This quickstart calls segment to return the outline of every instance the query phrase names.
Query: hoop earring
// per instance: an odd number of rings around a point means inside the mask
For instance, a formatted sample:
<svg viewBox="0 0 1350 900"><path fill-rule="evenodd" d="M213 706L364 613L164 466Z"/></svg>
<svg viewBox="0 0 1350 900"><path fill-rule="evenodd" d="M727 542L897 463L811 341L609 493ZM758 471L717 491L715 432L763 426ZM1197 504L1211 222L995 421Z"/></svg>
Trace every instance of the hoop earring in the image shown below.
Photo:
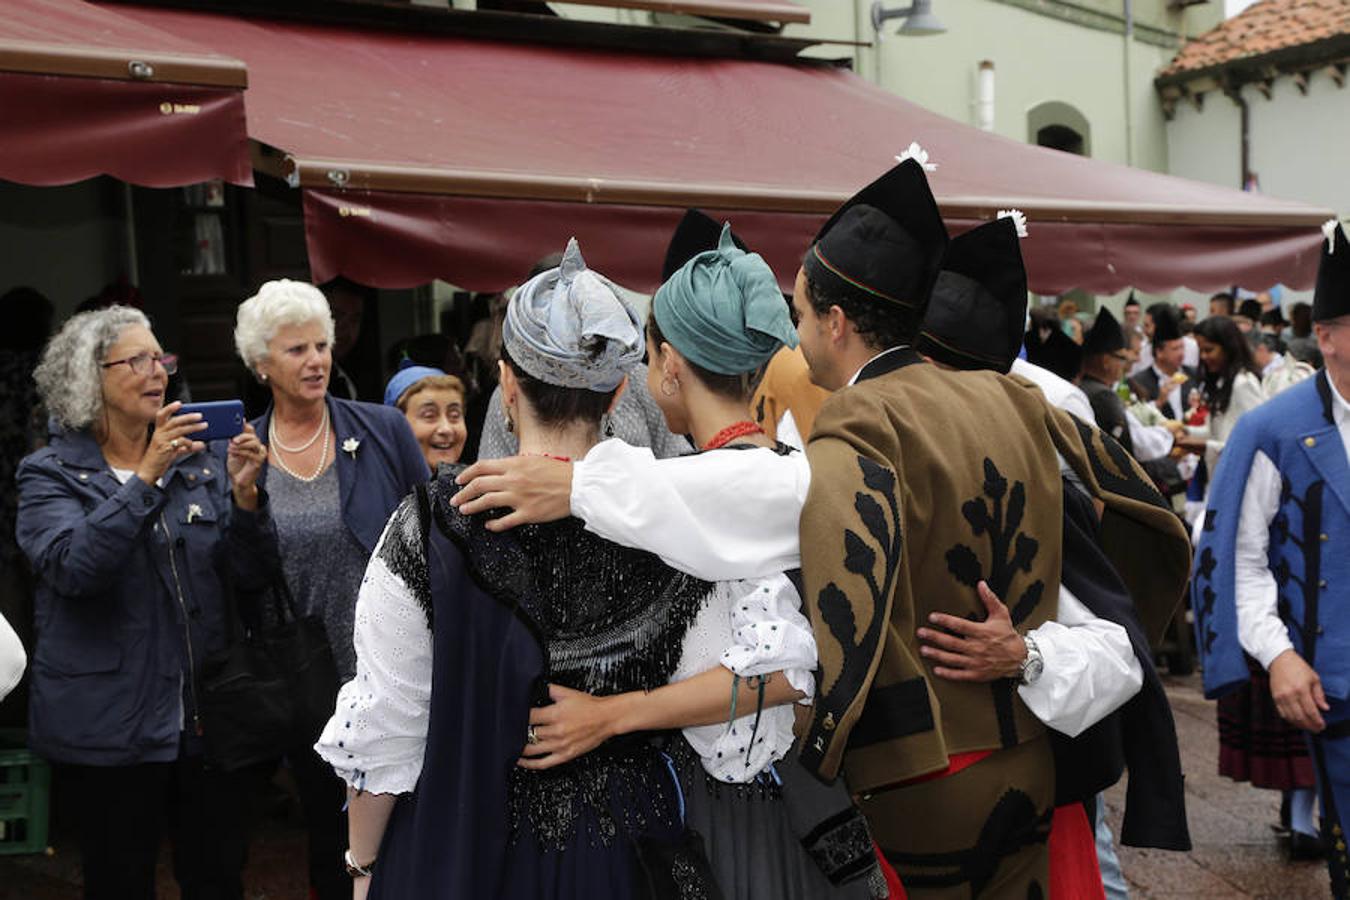
<svg viewBox="0 0 1350 900"><path fill-rule="evenodd" d="M612 438L614 435L614 429L612 416L607 412L604 417L604 434L606 438Z"/></svg>
<svg viewBox="0 0 1350 900"><path fill-rule="evenodd" d="M514 433L515 429L514 421L509 412L510 411L504 411L504 418L506 431L509 433Z"/></svg>
<svg viewBox="0 0 1350 900"><path fill-rule="evenodd" d="M672 397L676 395L679 391L679 383L677 378L667 376L663 378L660 384L660 389L663 396Z"/></svg>

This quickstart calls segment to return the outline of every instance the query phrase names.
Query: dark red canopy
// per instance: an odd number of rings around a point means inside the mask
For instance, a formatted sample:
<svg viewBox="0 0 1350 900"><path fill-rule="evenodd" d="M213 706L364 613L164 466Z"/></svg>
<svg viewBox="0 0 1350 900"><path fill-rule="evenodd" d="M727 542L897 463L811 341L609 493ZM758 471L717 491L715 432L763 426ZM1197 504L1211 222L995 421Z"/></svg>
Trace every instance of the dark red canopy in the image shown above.
<svg viewBox="0 0 1350 900"><path fill-rule="evenodd" d="M638 290L654 288L668 236L686 205L725 215L789 284L813 231L839 202L886 169L911 141L920 141L940 167L930 178L943 210L956 230L1014 206L1028 213L1032 235L1024 244L1032 290L1051 294L1076 286L1100 293L1133 286L1148 290L1311 284L1318 258L1319 224L1329 211L1028 146L940 117L839 69L821 65L668 57L507 43L127 7L123 14L237 57L248 64L250 137L274 149L304 193L312 275L319 281L339 274L380 287L406 287L438 277L472 289L495 289L517 281L534 260L576 235L593 266Z"/></svg>
<svg viewBox="0 0 1350 900"><path fill-rule="evenodd" d="M105 173L146 187L176 186L218 178L245 186L253 184L242 94L247 78L244 64L113 12L75 0L5 0L0 30L0 178L33 185L67 184Z"/></svg>
<svg viewBox="0 0 1350 900"><path fill-rule="evenodd" d="M578 5L622 8L693 15L714 18L790 23L809 23L811 19L810 10L789 0L568 0Z"/></svg>

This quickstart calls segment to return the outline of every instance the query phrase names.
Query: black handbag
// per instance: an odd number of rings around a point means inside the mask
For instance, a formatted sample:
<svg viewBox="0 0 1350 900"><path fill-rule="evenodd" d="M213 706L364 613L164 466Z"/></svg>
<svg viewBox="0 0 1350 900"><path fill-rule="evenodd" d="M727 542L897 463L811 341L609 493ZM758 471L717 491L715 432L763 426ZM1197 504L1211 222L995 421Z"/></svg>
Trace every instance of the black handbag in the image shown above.
<svg viewBox="0 0 1350 900"><path fill-rule="evenodd" d="M231 634L229 647L205 660L199 681L199 704L207 759L224 770L232 771L277 758L292 749L312 744L333 712L338 688L336 667L323 622L318 616L297 617L294 602L283 579L278 578L270 590L276 622L245 627L232 596L227 614Z"/></svg>
<svg viewBox="0 0 1350 900"><path fill-rule="evenodd" d="M701 835L687 826L681 835L673 840L663 840L650 836L638 836L634 842L638 863L635 871L637 896L657 900L681 900L688 897L721 900L723 896L708 858Z"/></svg>

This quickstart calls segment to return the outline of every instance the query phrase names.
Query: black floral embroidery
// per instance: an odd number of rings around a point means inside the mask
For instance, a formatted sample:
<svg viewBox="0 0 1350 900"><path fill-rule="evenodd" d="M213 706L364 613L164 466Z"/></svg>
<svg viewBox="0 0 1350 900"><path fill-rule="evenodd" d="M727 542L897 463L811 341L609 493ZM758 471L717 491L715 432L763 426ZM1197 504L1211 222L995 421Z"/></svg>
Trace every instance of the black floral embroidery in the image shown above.
<svg viewBox="0 0 1350 900"><path fill-rule="evenodd" d="M1039 541L1024 532L1019 531L1025 514L1026 500L1025 485L1021 482L1014 482L1011 487L990 458L984 459L985 477L983 488L985 496L969 500L962 505L962 513L976 537L988 536L991 552L991 568L986 576L974 550L961 543L949 549L946 555L949 571L962 583L973 588L981 580L986 580L995 593L1003 597L1007 594L1014 576L1018 571L1029 572L1039 549ZM1035 603L1034 598L1027 608L1028 596L1044 589L1038 580L1028 587L1015 606L1024 607L1021 615L1014 614L1014 623L1024 620Z"/></svg>
<svg viewBox="0 0 1350 900"><path fill-rule="evenodd" d="M1302 497L1295 493L1288 478L1283 476L1281 484L1281 510L1272 524L1272 530L1283 548L1291 544L1299 551L1303 561L1303 573L1301 577L1294 574L1287 558L1284 554L1274 568L1273 573L1280 591L1279 601L1287 608L1291 605L1283 593L1285 589L1297 586L1303 597L1302 655L1311 666L1316 658L1317 638L1321 631L1319 621L1322 499L1326 483L1319 480L1310 484ZM1295 533L1287 514L1291 508L1300 511L1301 528Z"/></svg>
<svg viewBox="0 0 1350 900"><path fill-rule="evenodd" d="M1211 625L1215 602L1217 598L1212 586L1213 574L1217 566L1217 560L1211 547L1207 547L1199 554L1195 579L1195 586L1201 598L1201 604L1197 612L1198 621L1204 632L1204 652L1209 653L1217 636ZM1201 587L1201 581L1207 582Z"/></svg>
<svg viewBox="0 0 1350 900"><path fill-rule="evenodd" d="M983 495L967 501L962 505L962 513L975 537L986 537L990 545L990 570L985 573L976 552L968 545L958 544L946 551L948 571L961 583L974 589L980 580L985 580L993 592L1008 603L1013 576L1019 572L1030 572L1039 548L1039 541L1020 530L1026 508L1026 489L1021 481L1010 484L991 459L985 457ZM1003 746L1014 746L1017 741L1012 699L1014 684L1010 678L991 683ZM1015 602L1008 605L1014 627L1029 618L1044 594L1044 581L1037 579L1029 584Z"/></svg>
<svg viewBox="0 0 1350 900"><path fill-rule="evenodd" d="M1138 476L1128 453L1115 439L1074 417L1074 421L1085 449L1093 474L1101 488L1121 496L1151 505L1166 508L1166 502L1151 481ZM1099 446L1111 462L1111 467L1102 459Z"/></svg>
<svg viewBox="0 0 1350 900"><path fill-rule="evenodd" d="M837 640L845 647L852 647L855 643L856 624L852 607L847 596L832 581L820 591L818 603L821 616Z"/></svg>
<svg viewBox="0 0 1350 900"><path fill-rule="evenodd" d="M1209 654L1218 635L1211 624L1217 596L1213 588L1213 575L1217 566L1217 559L1212 548L1206 546L1199 555L1192 587L1192 596L1198 595L1201 600L1200 606L1195 610L1197 631L1202 634L1203 652ZM1212 530L1219 514L1211 508L1206 513L1206 529Z"/></svg>
<svg viewBox="0 0 1350 900"><path fill-rule="evenodd" d="M902 539L894 473L870 459L859 455L857 459L865 487L879 495L880 499L861 491L855 493L854 508L871 542L852 529L846 529L844 535L844 566L847 571L862 578L868 586L871 613L865 630L859 637L854 605L849 596L834 582L827 583L817 594L818 613L842 648L843 665L838 677L816 707L816 722L832 721L861 690L885 624L884 606L892 591L901 556ZM804 747L803 758L817 758L824 753L824 739L818 737ZM882 559L881 580L877 580L878 552Z"/></svg>

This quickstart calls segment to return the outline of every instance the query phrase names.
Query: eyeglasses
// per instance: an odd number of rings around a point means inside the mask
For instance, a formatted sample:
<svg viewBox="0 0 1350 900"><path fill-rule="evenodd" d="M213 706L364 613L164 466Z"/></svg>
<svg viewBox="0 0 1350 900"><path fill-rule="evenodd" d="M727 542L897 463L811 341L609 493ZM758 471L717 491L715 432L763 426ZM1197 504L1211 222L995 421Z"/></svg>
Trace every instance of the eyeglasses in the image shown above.
<svg viewBox="0 0 1350 900"><path fill-rule="evenodd" d="M131 357L103 363L101 367L106 369L118 365L125 364L129 366L133 372L139 375L148 375L153 373L155 362L163 367L167 375L174 375L178 368L178 356L173 354L142 352Z"/></svg>

